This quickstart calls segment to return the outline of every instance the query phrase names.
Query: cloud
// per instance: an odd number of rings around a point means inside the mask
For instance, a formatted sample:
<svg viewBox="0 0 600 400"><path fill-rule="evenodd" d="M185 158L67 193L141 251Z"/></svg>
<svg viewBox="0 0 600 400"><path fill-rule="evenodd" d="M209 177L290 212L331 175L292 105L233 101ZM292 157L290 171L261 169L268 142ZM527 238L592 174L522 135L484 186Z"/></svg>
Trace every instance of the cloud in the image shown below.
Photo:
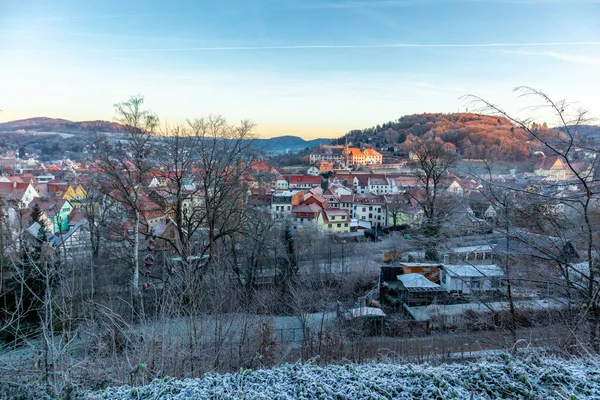
<svg viewBox="0 0 600 400"><path fill-rule="evenodd" d="M534 56L547 57L557 59L563 61L580 64L595 65L600 64L600 57L596 57L584 55L569 54L565 53L555 52L542 52L520 51L512 51L511 54Z"/></svg>
<svg viewBox="0 0 600 400"><path fill-rule="evenodd" d="M513 47L561 47L584 46L600 46L600 42L588 41L580 42L541 42L519 43L438 43L429 44L409 43L365 44L331 45L327 44L321 45L317 44L311 45L284 45L260 46L184 47L144 48L95 48L32 50L23 50L9 51L10 53L23 54L77 53L149 53L172 52L202 52L225 51L258 51L281 50L309 50L332 49L379 49L402 48L490 48ZM561 53L543 52L545 53L535 53L540 55L559 54Z"/></svg>
<svg viewBox="0 0 600 400"><path fill-rule="evenodd" d="M55 16L33 17L12 17L0 18L0 21L7 21L30 22L52 21L69 20L85 20L92 19L96 20L111 19L124 19L137 18L145 16L149 16L149 14L141 15L143 14L111 14L107 15L59 15Z"/></svg>
<svg viewBox="0 0 600 400"><path fill-rule="evenodd" d="M346 1L330 1L308 2L301 2L294 5L298 8L315 9L348 9L371 8L383 8L406 7L434 4L446 4L450 5L458 3L495 3L518 4L566 4L570 5L575 4L593 4L600 3L600 0L374 0L370 1L364 0L350 0Z"/></svg>

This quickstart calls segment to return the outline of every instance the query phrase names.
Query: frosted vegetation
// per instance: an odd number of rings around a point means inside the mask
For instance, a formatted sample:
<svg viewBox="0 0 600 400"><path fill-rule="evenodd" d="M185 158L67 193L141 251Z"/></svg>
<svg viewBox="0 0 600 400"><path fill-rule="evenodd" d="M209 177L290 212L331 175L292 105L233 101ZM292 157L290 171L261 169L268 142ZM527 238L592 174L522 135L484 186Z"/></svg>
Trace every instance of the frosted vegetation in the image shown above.
<svg viewBox="0 0 600 400"><path fill-rule="evenodd" d="M352 365L333 365L322 367L312 364L295 364L267 370L247 371L231 374L208 374L200 379L172 380L168 378L157 380L146 386L134 388L126 386L108 389L88 395L93 399L200 399L208 398L223 399L480 399L581 399L600 398L600 361L590 358L567 360L550 357L533 355L516 358L501 356L466 364L446 364L437 366L408 364L404 365L380 364Z"/></svg>

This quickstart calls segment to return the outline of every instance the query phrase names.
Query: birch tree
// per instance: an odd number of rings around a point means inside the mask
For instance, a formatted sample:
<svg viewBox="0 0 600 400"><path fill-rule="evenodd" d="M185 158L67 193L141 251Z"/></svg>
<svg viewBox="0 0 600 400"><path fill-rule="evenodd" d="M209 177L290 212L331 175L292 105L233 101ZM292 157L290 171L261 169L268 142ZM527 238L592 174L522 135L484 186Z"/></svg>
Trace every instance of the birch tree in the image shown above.
<svg viewBox="0 0 600 400"><path fill-rule="evenodd" d="M134 313L143 313L143 306L140 287L140 262L139 258L140 242L140 223L142 219L142 212L145 205L143 201L143 185L153 167L152 153L153 155L152 138L158 128L158 117L151 111L144 108L144 98L140 96L133 96L127 101L114 105L116 115L115 120L124 125L126 132L123 146L115 145L105 136L98 145L97 162L99 167L104 176L103 185L103 190L106 195L123 206L132 222L132 227L129 237L132 245L130 262L132 270L131 285L132 304Z"/></svg>

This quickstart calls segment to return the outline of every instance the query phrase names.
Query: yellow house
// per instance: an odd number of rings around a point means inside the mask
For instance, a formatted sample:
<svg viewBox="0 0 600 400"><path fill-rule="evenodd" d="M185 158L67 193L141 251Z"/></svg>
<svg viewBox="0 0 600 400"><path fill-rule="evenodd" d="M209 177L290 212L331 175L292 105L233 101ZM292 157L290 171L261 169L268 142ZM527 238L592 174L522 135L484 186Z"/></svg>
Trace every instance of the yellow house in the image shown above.
<svg viewBox="0 0 600 400"><path fill-rule="evenodd" d="M567 177L567 169L565 164L559 156L549 156L543 158L535 164L534 169L534 175L539 176L543 176L548 177L555 180L565 180Z"/></svg>
<svg viewBox="0 0 600 400"><path fill-rule="evenodd" d="M342 209L323 209L319 215L317 221L319 229L326 233L343 233L350 232L350 217L347 211Z"/></svg>
<svg viewBox="0 0 600 400"><path fill-rule="evenodd" d="M66 200L71 201L73 200L78 201L83 200L87 198L87 191L83 188L81 184L78 184L74 189L72 185L68 186L62 198Z"/></svg>

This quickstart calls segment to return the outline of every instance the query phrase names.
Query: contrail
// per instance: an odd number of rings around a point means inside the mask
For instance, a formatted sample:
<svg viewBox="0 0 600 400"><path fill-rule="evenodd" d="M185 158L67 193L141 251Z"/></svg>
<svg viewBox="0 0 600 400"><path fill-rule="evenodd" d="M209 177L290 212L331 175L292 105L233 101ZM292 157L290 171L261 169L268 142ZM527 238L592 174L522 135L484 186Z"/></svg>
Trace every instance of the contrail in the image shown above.
<svg viewBox="0 0 600 400"><path fill-rule="evenodd" d="M69 53L78 52L93 53L112 52L121 53L168 52L200 52L223 51L253 51L286 50L353 49L378 49L401 48L478 48L511 47L539 47L592 46L600 46L600 42L586 41L582 42L543 42L521 43L479 43L461 44L457 43L449 44L444 44L440 43L434 44L400 43L367 45L354 44L344 45L286 45L264 46L234 46L200 47L162 48L144 48L132 49L123 48L111 49L92 48L80 49L16 51L12 53Z"/></svg>
<svg viewBox="0 0 600 400"><path fill-rule="evenodd" d="M116 49L113 51L154 52L174 52L197 51L236 51L259 50L275 50L330 49L368 49L391 48L436 48L459 47L471 48L482 47L533 47L556 46L599 46L600 42L539 42L537 43L485 43L463 44L418 44L404 43L390 44L368 45L287 45L275 46L236 46L214 47L165 48L160 48L152 49L148 48L144 49Z"/></svg>

